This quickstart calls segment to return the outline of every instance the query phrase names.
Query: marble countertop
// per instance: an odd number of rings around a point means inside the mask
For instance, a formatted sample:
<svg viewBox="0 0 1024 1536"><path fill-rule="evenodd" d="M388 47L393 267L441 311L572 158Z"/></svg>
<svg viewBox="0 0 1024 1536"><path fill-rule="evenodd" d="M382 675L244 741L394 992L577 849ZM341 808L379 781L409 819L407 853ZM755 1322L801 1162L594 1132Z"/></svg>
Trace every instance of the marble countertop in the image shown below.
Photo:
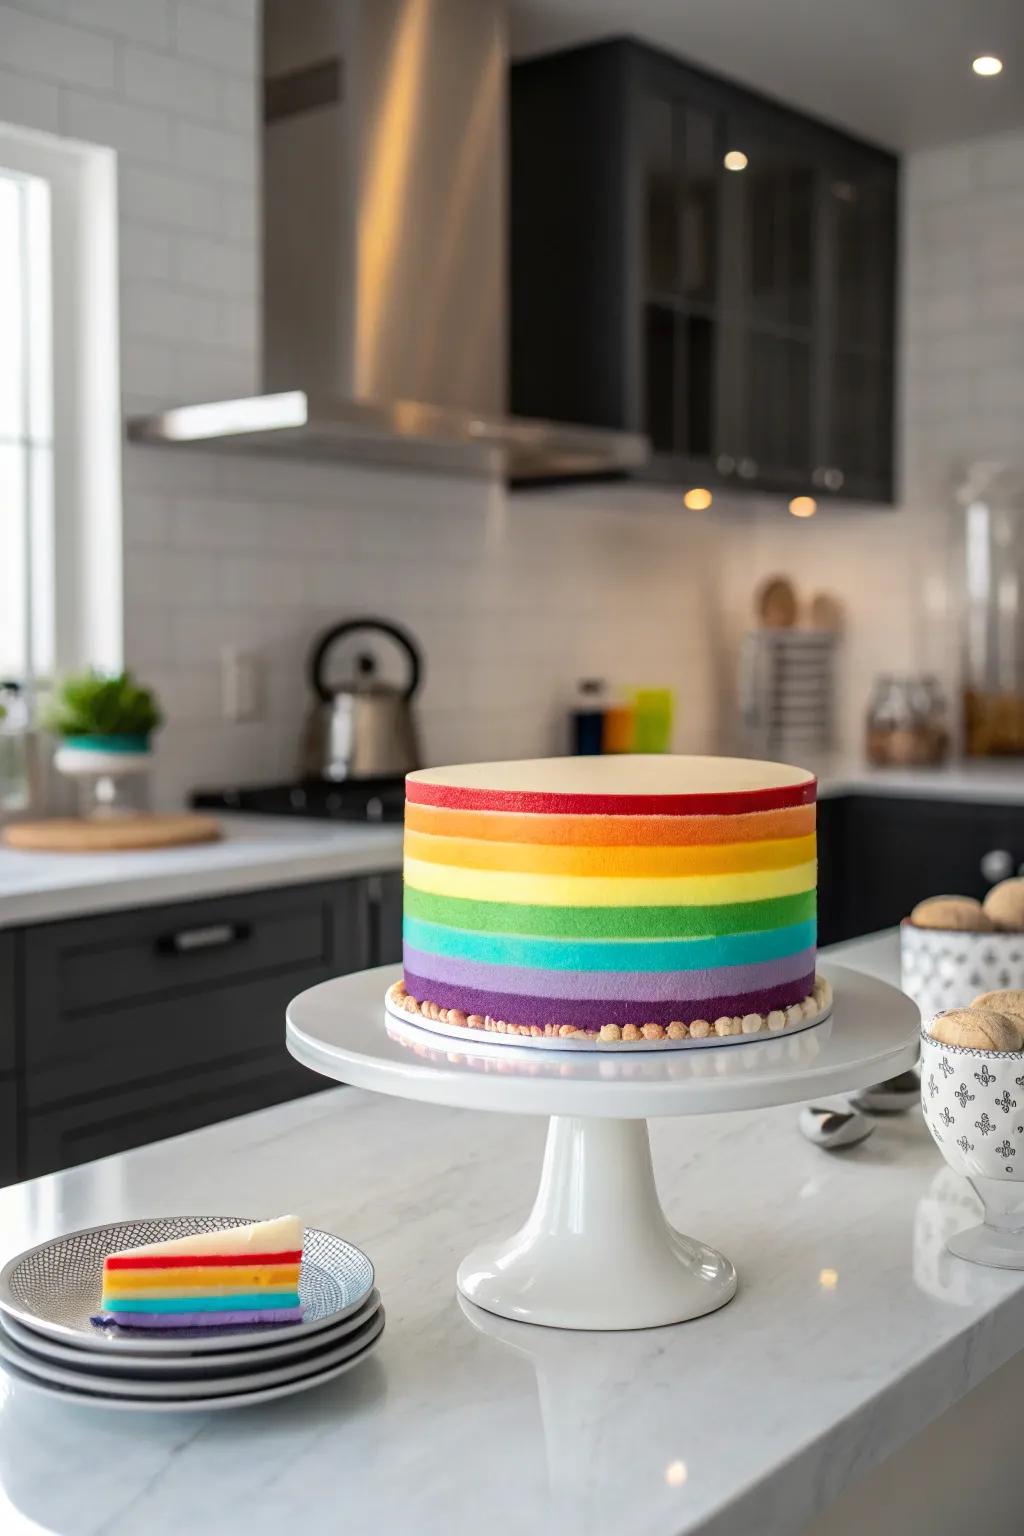
<svg viewBox="0 0 1024 1536"><path fill-rule="evenodd" d="M1024 805L1024 760L958 760L934 767L906 768L877 768L853 758L827 758L817 762L810 760L804 765L818 775L820 799L852 793L883 796L889 795Z"/></svg>
<svg viewBox="0 0 1024 1536"><path fill-rule="evenodd" d="M54 853L24 852L0 846L0 928L160 903L402 868L402 826L372 826L283 817L246 816L232 813L218 816L226 833L222 841L177 848L111 853Z"/></svg>
<svg viewBox="0 0 1024 1536"><path fill-rule="evenodd" d="M276 1536L283 1530L414 1536L727 1536L791 1534L1007 1360L1024 1338L1024 1276L976 1268L945 1254L945 1234L971 1222L975 1197L942 1163L916 1113L883 1121L870 1141L832 1158L799 1138L793 1108L652 1122L652 1146L662 1196L670 1218L731 1254L740 1272L739 1296L722 1311L681 1326L628 1334L576 1334L507 1323L459 1302L453 1285L456 1264L472 1244L524 1217L535 1192L545 1125L531 1118L448 1110L339 1089L0 1192L0 1257L82 1224L158 1213L296 1210L362 1245L373 1256L389 1319L381 1350L362 1369L306 1396L233 1414L139 1419L44 1403L0 1375L0 1530L55 1531L69 1536L174 1536L218 1530ZM833 957L892 978L897 962L894 934L837 948Z"/></svg>

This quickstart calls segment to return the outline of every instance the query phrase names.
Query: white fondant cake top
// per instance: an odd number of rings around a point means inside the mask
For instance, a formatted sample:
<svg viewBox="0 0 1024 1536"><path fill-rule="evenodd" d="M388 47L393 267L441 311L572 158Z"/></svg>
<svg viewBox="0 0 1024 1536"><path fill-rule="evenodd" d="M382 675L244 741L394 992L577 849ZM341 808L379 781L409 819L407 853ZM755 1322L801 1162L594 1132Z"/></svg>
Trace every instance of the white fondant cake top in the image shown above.
<svg viewBox="0 0 1024 1536"><path fill-rule="evenodd" d="M408 780L456 788L523 793L657 795L743 792L803 784L812 781L815 775L794 765L727 757L625 754L621 755L569 757L456 765L410 772Z"/></svg>
<svg viewBox="0 0 1024 1536"><path fill-rule="evenodd" d="M167 1257L208 1254L225 1255L285 1252L302 1250L305 1226L299 1217L289 1215L236 1227L221 1229L206 1233L196 1233L184 1238L151 1242L117 1252L109 1257Z"/></svg>

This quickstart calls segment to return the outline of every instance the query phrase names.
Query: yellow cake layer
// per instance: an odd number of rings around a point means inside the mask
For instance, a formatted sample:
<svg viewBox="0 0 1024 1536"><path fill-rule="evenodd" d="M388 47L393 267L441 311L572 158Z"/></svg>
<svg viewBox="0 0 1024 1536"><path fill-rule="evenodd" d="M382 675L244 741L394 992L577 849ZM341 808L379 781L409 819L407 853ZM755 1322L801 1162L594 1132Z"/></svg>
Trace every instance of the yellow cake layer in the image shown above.
<svg viewBox="0 0 1024 1536"><path fill-rule="evenodd" d="M714 875L666 876L533 875L520 872L470 869L405 858L405 882L415 889L438 895L530 905L559 906L705 906L754 901L799 893L816 887L816 865L813 861L787 868Z"/></svg>

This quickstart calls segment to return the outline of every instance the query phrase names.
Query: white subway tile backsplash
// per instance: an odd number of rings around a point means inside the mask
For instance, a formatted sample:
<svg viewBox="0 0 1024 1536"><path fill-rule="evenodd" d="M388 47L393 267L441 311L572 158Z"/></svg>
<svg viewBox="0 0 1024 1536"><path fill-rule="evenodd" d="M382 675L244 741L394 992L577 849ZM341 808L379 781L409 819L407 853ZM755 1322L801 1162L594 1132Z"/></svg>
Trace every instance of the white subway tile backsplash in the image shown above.
<svg viewBox="0 0 1024 1536"><path fill-rule="evenodd" d="M253 14L235 15L199 0L176 0L176 47L181 54L254 81L257 75L258 27Z"/></svg>
<svg viewBox="0 0 1024 1536"><path fill-rule="evenodd" d="M174 277L184 285L234 297L241 295L247 297L246 312L252 315L257 308L258 255L251 243L236 243L199 236L178 236L175 246Z"/></svg>
<svg viewBox="0 0 1024 1536"><path fill-rule="evenodd" d="M123 519L125 546L131 548L150 546L162 547L167 544L170 524L174 509L174 503L169 497L150 495L135 492L125 500Z"/></svg>
<svg viewBox="0 0 1024 1536"><path fill-rule="evenodd" d="M121 168L119 180L119 197L124 216L157 226L198 233L219 233L224 218L221 192L214 182L156 167L128 165Z"/></svg>
<svg viewBox="0 0 1024 1536"><path fill-rule="evenodd" d="M0 59L7 70L25 76L90 87L97 90L113 90L115 81L116 44L111 38L6 4L0 6ZM72 14L75 8L68 4L64 9Z"/></svg>
<svg viewBox="0 0 1024 1536"><path fill-rule="evenodd" d="M225 603L246 608L301 608L306 600L304 568L299 561L255 555L228 555L224 557L221 595Z"/></svg>
<svg viewBox="0 0 1024 1536"><path fill-rule="evenodd" d="M259 87L251 79L223 76L221 84L221 119L229 129L251 135L261 131L261 103Z"/></svg>
<svg viewBox="0 0 1024 1536"><path fill-rule="evenodd" d="M225 344L205 345L191 344L178 344L174 352L174 379L173 399L177 402L236 398L251 393L260 387L258 361L251 351L238 351Z"/></svg>
<svg viewBox="0 0 1024 1536"><path fill-rule="evenodd" d="M164 283L130 279L122 284L122 324L128 337L157 338L173 344L182 339L193 341L220 337L223 331L225 310L223 301L216 297L191 289L177 288Z"/></svg>
<svg viewBox="0 0 1024 1536"><path fill-rule="evenodd" d="M221 597L221 573L218 559L194 552L141 547L135 548L129 544L125 551L125 585L130 602L165 609L183 609L217 603Z"/></svg>
<svg viewBox="0 0 1024 1536"><path fill-rule="evenodd" d="M225 110L227 83L223 74L196 61L151 48L128 45L123 50L121 64L121 85L124 96L131 101L166 111L177 117L192 118L216 123L222 120ZM252 83L248 82L249 91L255 96ZM232 89L239 83L231 80Z"/></svg>
<svg viewBox="0 0 1024 1536"><path fill-rule="evenodd" d="M963 197L971 191L975 178L975 154L973 144L964 144L942 147L921 152L909 158L906 168L906 189L908 198L917 204L954 201Z"/></svg>
<svg viewBox="0 0 1024 1536"><path fill-rule="evenodd" d="M255 187L258 171L257 147L253 133L233 132L180 118L176 129L175 158L179 169L249 189Z"/></svg>
<svg viewBox="0 0 1024 1536"><path fill-rule="evenodd" d="M59 128L59 87L54 83L34 78L0 66L0 121L48 132L57 132Z"/></svg>
<svg viewBox="0 0 1024 1536"><path fill-rule="evenodd" d="M222 196L221 215L217 231L232 241L255 242L261 239L259 188L247 189L230 185Z"/></svg>
<svg viewBox="0 0 1024 1536"><path fill-rule="evenodd" d="M144 278L154 280L168 280L171 276L172 238L168 232L122 219L119 231L118 258L121 278Z"/></svg>
<svg viewBox="0 0 1024 1536"><path fill-rule="evenodd" d="M168 524L168 541L174 547L242 552L262 549L264 545L263 531L266 510L243 500L197 496L177 499L172 503Z"/></svg>
<svg viewBox="0 0 1024 1536"><path fill-rule="evenodd" d="M978 180L982 186L990 188L1005 188L1019 192L1024 178L1024 130L994 135L978 141L974 149Z"/></svg>
<svg viewBox="0 0 1024 1536"><path fill-rule="evenodd" d="M168 41L173 0L17 0L23 8L88 29L108 33L119 39L135 39L160 45Z"/></svg>
<svg viewBox="0 0 1024 1536"><path fill-rule="evenodd" d="M68 136L115 149L126 161L167 163L171 154L170 123L165 114L148 107L123 102L106 95L66 88L61 95L61 129Z"/></svg>

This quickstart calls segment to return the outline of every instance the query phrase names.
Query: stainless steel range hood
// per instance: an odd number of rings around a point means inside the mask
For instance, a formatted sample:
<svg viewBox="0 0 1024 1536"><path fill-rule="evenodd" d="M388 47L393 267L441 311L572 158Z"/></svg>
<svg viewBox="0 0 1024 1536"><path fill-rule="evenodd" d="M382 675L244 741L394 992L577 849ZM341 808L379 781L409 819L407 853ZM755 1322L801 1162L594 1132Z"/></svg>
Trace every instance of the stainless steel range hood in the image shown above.
<svg viewBox="0 0 1024 1536"><path fill-rule="evenodd" d="M377 462L527 481L623 471L646 461L647 440L634 434L505 416L507 281L507 42L503 0L264 0L264 394L247 399L184 406L130 422L129 435L137 440Z"/></svg>

